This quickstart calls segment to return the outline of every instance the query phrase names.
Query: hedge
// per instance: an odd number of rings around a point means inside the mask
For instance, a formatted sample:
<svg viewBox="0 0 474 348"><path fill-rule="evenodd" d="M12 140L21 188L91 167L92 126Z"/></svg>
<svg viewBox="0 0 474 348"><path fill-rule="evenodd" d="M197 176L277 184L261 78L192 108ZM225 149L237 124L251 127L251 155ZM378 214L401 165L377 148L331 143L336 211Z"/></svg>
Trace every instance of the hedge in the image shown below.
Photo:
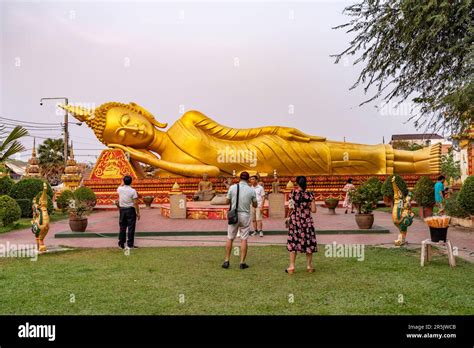
<svg viewBox="0 0 474 348"><path fill-rule="evenodd" d="M19 206L14 199L6 195L2 195L0 198L0 221L2 222L3 226L7 226L11 224L20 219L21 215L21 210Z"/></svg>
<svg viewBox="0 0 474 348"><path fill-rule="evenodd" d="M431 207L435 204L434 187L434 183L429 177L423 176L418 179L413 191L413 195L414 199L419 206L424 207Z"/></svg>
<svg viewBox="0 0 474 348"><path fill-rule="evenodd" d="M65 212L68 208L69 204L69 200L74 199L74 197L75 197L73 192L69 190L64 190L57 196L56 200L56 204L58 208L59 209L63 212Z"/></svg>
<svg viewBox="0 0 474 348"><path fill-rule="evenodd" d="M43 186L44 180L37 178L26 178L19 181L13 185L8 195L15 199L26 199L33 200L38 193L43 191ZM46 181L47 185L47 193L50 198L54 197L53 196L53 191L50 185Z"/></svg>
<svg viewBox="0 0 474 348"><path fill-rule="evenodd" d="M28 199L18 199L14 200L16 201L20 208L21 212L21 217L24 218L31 218L32 216L32 200Z"/></svg>
<svg viewBox="0 0 474 348"><path fill-rule="evenodd" d="M14 185L14 181L8 176L3 176L5 177L0 178L0 195L8 195L10 191L12 186Z"/></svg>
<svg viewBox="0 0 474 348"><path fill-rule="evenodd" d="M92 189L91 189L87 187L79 187L74 191L74 195L78 201L86 203L89 207L93 208L96 204L96 196Z"/></svg>
<svg viewBox="0 0 474 348"><path fill-rule="evenodd" d="M465 179L458 196L459 203L462 208L470 215L474 215L474 175L473 177L472 175Z"/></svg>
<svg viewBox="0 0 474 348"><path fill-rule="evenodd" d="M393 189L392 182L393 175L389 175L384 182L381 188L381 192L383 196L389 197L391 199L395 198L394 197L394 193ZM408 188L403 178L398 175L395 175L395 178L397 185L402 192L402 193L405 197L408 193Z"/></svg>

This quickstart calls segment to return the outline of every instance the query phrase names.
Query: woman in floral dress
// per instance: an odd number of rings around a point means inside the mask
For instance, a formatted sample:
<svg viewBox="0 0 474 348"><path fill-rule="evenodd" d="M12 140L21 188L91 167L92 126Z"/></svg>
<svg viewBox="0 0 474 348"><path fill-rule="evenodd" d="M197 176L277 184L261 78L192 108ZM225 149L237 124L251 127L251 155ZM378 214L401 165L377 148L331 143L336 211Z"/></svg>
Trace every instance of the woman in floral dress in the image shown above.
<svg viewBox="0 0 474 348"><path fill-rule="evenodd" d="M354 213L353 209L353 205L351 200L350 197L350 192L354 191L355 189L355 187L352 182L354 180L351 178L349 178L346 184L341 191L346 192L345 198L343 203L343 207L346 208L345 213L346 214L348 213L348 209L350 209L352 214L353 213Z"/></svg>
<svg viewBox="0 0 474 348"><path fill-rule="evenodd" d="M295 273L295 266L296 256L297 252L306 254L307 267L307 271L311 273L314 272L312 264L312 254L317 251L317 245L313 219L311 213L316 213L316 207L313 193L306 191L307 181L305 176L298 176L296 179L296 188L290 193L290 208L288 220L288 226L289 230L287 244L287 249L290 253L290 265L285 271L290 274Z"/></svg>

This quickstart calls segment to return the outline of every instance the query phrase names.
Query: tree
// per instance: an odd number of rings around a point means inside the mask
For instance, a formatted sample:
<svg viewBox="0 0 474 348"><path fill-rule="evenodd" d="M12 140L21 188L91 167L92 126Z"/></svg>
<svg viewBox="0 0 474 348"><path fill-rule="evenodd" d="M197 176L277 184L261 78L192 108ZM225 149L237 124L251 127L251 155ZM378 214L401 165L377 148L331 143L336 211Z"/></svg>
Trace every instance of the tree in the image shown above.
<svg viewBox="0 0 474 348"><path fill-rule="evenodd" d="M457 133L465 131L474 121L473 102L474 98L473 85L474 76L473 51L473 19L474 13L472 0L444 0L430 1L408 0L362 0L358 3L347 7L343 12L354 18L334 29L345 28L348 33L355 35L346 49L339 54L334 55L337 64L343 56L359 54L353 64L364 62L365 66L351 89L363 84L364 92L373 93L371 97L360 104L364 104L379 98L386 102L393 100L400 103L410 98L419 108L419 114L410 116L417 128L424 126L435 131L448 130Z"/></svg>
<svg viewBox="0 0 474 348"><path fill-rule="evenodd" d="M25 150L24 146L17 140L27 135L28 135L28 131L24 128L20 126L16 126L14 129L9 132L6 130L5 126L0 126L0 166L3 166L12 156Z"/></svg>
<svg viewBox="0 0 474 348"><path fill-rule="evenodd" d="M41 175L46 178L51 185L58 185L61 181L61 176L64 172L65 167L64 162L64 144L63 139L55 139L47 138L43 143L39 145L38 150L38 157L40 165Z"/></svg>
<svg viewBox="0 0 474 348"><path fill-rule="evenodd" d="M415 143L412 143L408 141L395 141L397 142L393 142L392 147L395 149L412 151L416 151L423 148L423 146L419 144Z"/></svg>
<svg viewBox="0 0 474 348"><path fill-rule="evenodd" d="M445 176L447 181L450 182L451 178L453 178L453 180L458 180L461 176L461 172L460 161L456 161L454 158L452 148L450 148L448 154L443 155L441 158L441 173Z"/></svg>

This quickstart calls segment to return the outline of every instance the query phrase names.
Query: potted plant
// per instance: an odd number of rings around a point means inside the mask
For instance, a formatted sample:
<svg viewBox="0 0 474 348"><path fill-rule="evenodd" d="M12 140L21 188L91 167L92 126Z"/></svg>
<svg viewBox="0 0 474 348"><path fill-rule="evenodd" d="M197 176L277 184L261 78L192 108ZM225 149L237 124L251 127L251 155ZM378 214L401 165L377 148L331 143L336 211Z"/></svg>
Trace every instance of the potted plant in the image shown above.
<svg viewBox="0 0 474 348"><path fill-rule="evenodd" d="M391 180L392 180L393 175L389 175L386 179L382 185L381 189L381 193L383 196L383 200L386 206L394 207L393 206L393 199L394 195L393 188ZM405 182L399 175L395 175L395 178L397 185L401 190L405 197L408 193L408 188Z"/></svg>
<svg viewBox="0 0 474 348"><path fill-rule="evenodd" d="M69 226L73 232L85 232L88 222L87 214L93 209L88 204L83 201L78 200L77 198L74 198L69 201L69 206L68 210L69 214Z"/></svg>
<svg viewBox="0 0 474 348"><path fill-rule="evenodd" d="M368 229L372 228L374 221L373 209L376 207L379 200L382 199L381 190L381 182L376 178L370 178L355 190L350 192L349 194L353 204L356 208L357 212L355 215L355 219L357 224L360 229Z"/></svg>
<svg viewBox="0 0 474 348"><path fill-rule="evenodd" d="M153 203L154 197L155 196L145 196L144 195L143 200L147 208L151 208L151 204Z"/></svg>
<svg viewBox="0 0 474 348"><path fill-rule="evenodd" d="M458 200L459 204L464 211L471 216L471 220L472 220L474 224L474 176L472 175L467 177L464 182L458 195Z"/></svg>
<svg viewBox="0 0 474 348"><path fill-rule="evenodd" d="M336 214L335 211L336 207L337 208L339 201L338 199L334 198L328 198L325 200L325 204L328 209L330 215L332 215Z"/></svg>
<svg viewBox="0 0 474 348"><path fill-rule="evenodd" d="M419 207L419 214L421 218L429 217L433 215L433 207L435 203L434 190L434 183L429 177L423 176L418 179L418 180L414 188L413 193L414 199Z"/></svg>

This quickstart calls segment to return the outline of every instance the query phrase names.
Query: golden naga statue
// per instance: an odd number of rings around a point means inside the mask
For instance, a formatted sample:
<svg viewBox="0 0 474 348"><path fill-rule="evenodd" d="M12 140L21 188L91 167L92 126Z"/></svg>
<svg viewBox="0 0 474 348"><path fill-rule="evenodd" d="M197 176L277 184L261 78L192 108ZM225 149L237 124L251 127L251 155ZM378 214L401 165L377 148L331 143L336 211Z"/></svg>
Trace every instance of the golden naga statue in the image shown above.
<svg viewBox="0 0 474 348"><path fill-rule="evenodd" d="M199 177L205 174L215 177L245 170L271 174L276 169L281 176L332 174L336 175L379 174L430 174L439 173L441 152L441 144L415 151L394 150L389 144L365 145L327 140L323 137L308 135L294 128L288 127L271 126L244 129L230 128L221 125L198 111L188 111L166 131L159 130L167 127L167 124L158 122L153 115L142 107L134 103L124 104L110 101L93 110L71 105L61 107L92 128L97 138L108 147L121 149L130 154L131 158L159 169L159 176L174 176Z"/></svg>
<svg viewBox="0 0 474 348"><path fill-rule="evenodd" d="M414 214L411 210L411 192L404 196L401 189L397 185L395 175L392 178L392 184L394 195L392 214L392 219L395 225L396 225L400 232L397 240L395 240L395 246L402 246L407 243L406 239L407 231L408 227L412 225L414 216Z"/></svg>
<svg viewBox="0 0 474 348"><path fill-rule="evenodd" d="M44 240L49 230L49 226L50 220L47 208L48 199L47 194L47 187L46 183L43 183L43 191L39 199L38 204L34 198L32 207L33 211L33 218L31 222L32 226L32 231L35 235L37 243L37 247L39 252L44 252L47 250L45 245Z"/></svg>

